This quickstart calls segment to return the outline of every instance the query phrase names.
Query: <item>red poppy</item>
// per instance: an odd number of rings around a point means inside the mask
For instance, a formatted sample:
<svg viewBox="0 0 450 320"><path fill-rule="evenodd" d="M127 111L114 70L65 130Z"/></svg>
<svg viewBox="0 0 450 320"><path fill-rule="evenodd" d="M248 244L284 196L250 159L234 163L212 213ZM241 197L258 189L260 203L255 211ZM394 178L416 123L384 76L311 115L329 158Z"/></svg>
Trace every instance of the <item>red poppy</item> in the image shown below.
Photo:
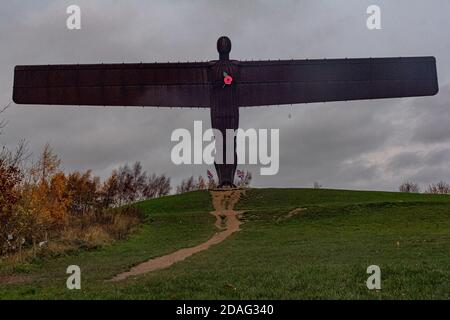
<svg viewBox="0 0 450 320"><path fill-rule="evenodd" d="M233 78L230 76L228 75L224 77L224 81L225 85L231 85L233 81Z"/></svg>

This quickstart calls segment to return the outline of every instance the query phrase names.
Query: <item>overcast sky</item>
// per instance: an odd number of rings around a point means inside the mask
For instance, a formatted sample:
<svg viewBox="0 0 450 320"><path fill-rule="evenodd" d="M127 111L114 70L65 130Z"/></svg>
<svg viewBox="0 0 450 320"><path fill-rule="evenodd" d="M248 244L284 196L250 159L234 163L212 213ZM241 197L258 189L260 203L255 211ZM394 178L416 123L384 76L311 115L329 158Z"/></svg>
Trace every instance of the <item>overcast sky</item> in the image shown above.
<svg viewBox="0 0 450 320"><path fill-rule="evenodd" d="M12 1L0 8L0 104L5 105L11 101L14 65L26 64L205 61L217 59L216 40L220 35L228 35L233 42L232 59L283 59L367 57L432 55L437 57L440 93L433 97L347 102L241 109L241 128L280 128L280 172L274 176L258 176L259 167L248 167L254 174L254 187L311 187L315 181L329 188L396 190L401 182L408 179L424 185L442 179L450 181L450 18L450 1L446 0L339 0L216 1L212 0L180 1L117 1L111 0L61 1ZM179 128L193 128L193 120L202 120L210 126L208 110L172 110L148 108L115 108L24 106L13 105L3 116L9 123L0 139L1 144L13 146L21 139L26 139L35 155L48 141L60 156L66 171L92 169L94 173L103 177L113 169L128 162L140 161L149 172L166 173L172 177L174 184L192 174L205 174L207 166L175 166L170 159L172 130ZM80 5L82 12L82 30L70 32L66 27L66 7L72 4ZM382 10L382 30L369 31L366 26L366 9L371 4L378 4Z"/></svg>

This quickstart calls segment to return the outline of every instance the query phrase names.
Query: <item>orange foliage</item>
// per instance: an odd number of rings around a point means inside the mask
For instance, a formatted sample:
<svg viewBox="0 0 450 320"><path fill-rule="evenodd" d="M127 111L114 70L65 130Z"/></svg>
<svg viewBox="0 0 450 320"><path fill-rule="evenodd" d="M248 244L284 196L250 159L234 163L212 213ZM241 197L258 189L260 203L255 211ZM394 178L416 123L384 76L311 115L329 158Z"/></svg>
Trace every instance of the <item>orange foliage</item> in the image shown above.
<svg viewBox="0 0 450 320"><path fill-rule="evenodd" d="M18 240L23 232L21 217L18 209L20 198L19 184L21 180L21 174L19 169L15 166L7 163L6 159L0 159L0 254L18 246Z"/></svg>
<svg viewBox="0 0 450 320"><path fill-rule="evenodd" d="M30 181L24 185L22 196L23 206L33 217L31 226L34 230L32 234L33 241L40 240L47 237L48 233L59 229L65 225L67 217L68 208L71 203L70 195L67 191L67 180L64 173L59 170L59 160L47 144L37 164L32 167L30 171Z"/></svg>
<svg viewBox="0 0 450 320"><path fill-rule="evenodd" d="M112 238L122 238L139 221L139 215L133 211L128 212L122 209L111 211L115 207L137 201L167 195L170 190L170 179L165 176L147 175L138 162L131 168L126 165L117 171L113 171L110 177L102 184L99 178L92 175L91 169L83 173L76 172L66 175L60 168L60 160L47 143L38 160L23 174L14 158L0 155L0 255L17 251L21 252L22 246L31 246L36 249L38 243L44 243L58 239L65 239L68 234L75 234L82 239L88 230L104 230L95 234L107 233Z"/></svg>

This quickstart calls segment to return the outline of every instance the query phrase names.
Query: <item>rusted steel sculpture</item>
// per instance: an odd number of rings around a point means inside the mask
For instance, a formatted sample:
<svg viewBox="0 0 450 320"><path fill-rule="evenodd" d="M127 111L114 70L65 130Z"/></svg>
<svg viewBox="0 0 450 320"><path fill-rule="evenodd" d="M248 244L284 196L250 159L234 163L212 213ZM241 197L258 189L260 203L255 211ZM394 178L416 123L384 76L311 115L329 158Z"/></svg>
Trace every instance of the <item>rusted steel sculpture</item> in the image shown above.
<svg viewBox="0 0 450 320"><path fill-rule="evenodd" d="M15 68L13 100L18 104L74 105L178 107L210 108L212 127L221 131L225 140L225 129L237 129L239 124L239 108L266 105L274 105L353 100L392 98L435 95L439 91L435 57L383 58L314 60L244 61L230 60L231 42L228 37L220 37L217 43L219 60L200 63L162 63L67 65L19 66ZM216 164L220 187L233 185L236 168L236 164ZM227 143L224 139L224 150Z"/></svg>

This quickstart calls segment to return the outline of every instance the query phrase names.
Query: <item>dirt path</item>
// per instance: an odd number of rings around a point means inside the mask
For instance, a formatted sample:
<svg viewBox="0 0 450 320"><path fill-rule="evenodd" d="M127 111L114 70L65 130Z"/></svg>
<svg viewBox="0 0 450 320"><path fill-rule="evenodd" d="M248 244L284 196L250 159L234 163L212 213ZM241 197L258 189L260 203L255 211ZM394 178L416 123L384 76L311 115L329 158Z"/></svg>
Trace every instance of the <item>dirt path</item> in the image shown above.
<svg viewBox="0 0 450 320"><path fill-rule="evenodd" d="M286 215L278 218L277 221L278 222L286 221L287 220L307 210L307 208L298 208L293 210Z"/></svg>
<svg viewBox="0 0 450 320"><path fill-rule="evenodd" d="M242 213L234 210L234 207L239 200L241 195L245 191L232 189L234 190L218 191L211 191L215 211L211 213L216 217L216 226L221 231L216 233L207 241L197 246L178 250L170 254L152 259L146 262L140 264L127 271L116 276L110 280L114 282L124 280L129 277L139 275L169 267L175 263L182 261L196 253L206 250L211 246L220 243L234 233L240 230L240 226L241 222L238 217Z"/></svg>

